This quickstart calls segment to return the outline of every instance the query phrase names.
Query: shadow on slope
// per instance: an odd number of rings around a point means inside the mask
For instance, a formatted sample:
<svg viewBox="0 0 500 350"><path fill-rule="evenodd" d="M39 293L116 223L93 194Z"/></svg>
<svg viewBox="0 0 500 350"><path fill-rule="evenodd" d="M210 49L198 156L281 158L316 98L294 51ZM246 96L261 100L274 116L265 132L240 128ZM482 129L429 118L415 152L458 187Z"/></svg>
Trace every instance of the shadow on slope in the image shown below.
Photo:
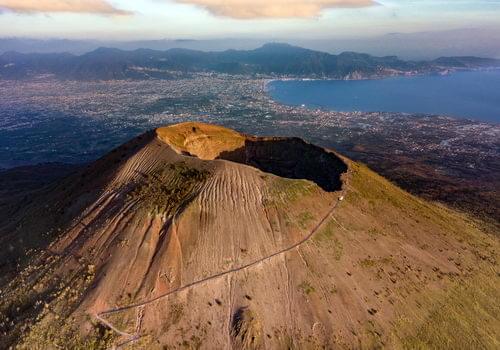
<svg viewBox="0 0 500 350"><path fill-rule="evenodd" d="M231 161L252 166L266 172L282 177L294 179L306 179L314 182L325 191L330 192L340 190L342 185L341 178L341 174L347 172L347 166L337 155L322 148L308 143L298 138L258 138L245 140L244 146L233 151L226 151L221 153L217 158Z"/></svg>

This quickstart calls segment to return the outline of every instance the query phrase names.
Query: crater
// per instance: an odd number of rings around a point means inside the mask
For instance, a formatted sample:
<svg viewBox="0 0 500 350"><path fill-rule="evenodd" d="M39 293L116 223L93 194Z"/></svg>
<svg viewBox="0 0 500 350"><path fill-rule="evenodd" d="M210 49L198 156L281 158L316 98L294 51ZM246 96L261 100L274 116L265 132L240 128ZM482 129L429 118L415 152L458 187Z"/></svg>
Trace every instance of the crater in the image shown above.
<svg viewBox="0 0 500 350"><path fill-rule="evenodd" d="M340 190L342 185L341 175L347 171L347 166L337 155L322 148L308 143L298 138L258 138L254 139L247 139L243 147L233 151L222 152L217 158L231 161L252 166L261 170L281 177L293 179L305 179L314 182L325 191L330 192Z"/></svg>
<svg viewBox="0 0 500 350"><path fill-rule="evenodd" d="M261 170L284 178L309 180L315 183L325 191L330 192L340 190L342 185L341 176L348 168L345 162L333 152L306 142L299 138L257 137L241 134L233 130L214 125L199 123L183 123L157 129L157 136L179 153L207 160L222 159L251 166Z"/></svg>

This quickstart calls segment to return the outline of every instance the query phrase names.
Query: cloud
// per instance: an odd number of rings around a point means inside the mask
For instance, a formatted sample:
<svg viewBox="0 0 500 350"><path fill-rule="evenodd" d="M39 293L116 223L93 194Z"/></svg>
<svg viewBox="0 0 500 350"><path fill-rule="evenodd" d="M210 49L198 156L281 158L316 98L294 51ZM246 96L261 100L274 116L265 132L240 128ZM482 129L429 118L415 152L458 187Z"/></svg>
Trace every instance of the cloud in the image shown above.
<svg viewBox="0 0 500 350"><path fill-rule="evenodd" d="M118 14L128 14L128 12L116 8L104 0L0 0L0 14L2 9L15 12L24 13L33 13L42 12L46 13L59 12L86 13L109 14L109 15Z"/></svg>
<svg viewBox="0 0 500 350"><path fill-rule="evenodd" d="M205 8L214 15L241 19L264 18L305 18L318 16L324 10L330 8L337 8L341 7L350 8L371 6L377 3L372 0L174 0L180 3L191 4Z"/></svg>

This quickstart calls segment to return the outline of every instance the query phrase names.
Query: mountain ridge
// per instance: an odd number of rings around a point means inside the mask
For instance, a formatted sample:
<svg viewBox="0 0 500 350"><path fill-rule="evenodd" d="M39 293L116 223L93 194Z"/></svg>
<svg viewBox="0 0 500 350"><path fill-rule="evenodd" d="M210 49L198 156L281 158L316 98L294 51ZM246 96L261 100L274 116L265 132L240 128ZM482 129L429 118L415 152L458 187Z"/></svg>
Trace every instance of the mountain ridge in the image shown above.
<svg viewBox="0 0 500 350"><path fill-rule="evenodd" d="M100 47L93 51L79 56L66 53L58 54L22 54L14 52L7 52L0 55L0 79L20 79L32 77L41 74L50 74L60 79L91 80L136 79L174 79L179 72L185 75L193 73L219 73L243 75L284 76L342 79L357 77L364 78L439 72L449 69L469 69L500 66L500 60L494 59L470 57L442 57L432 61L405 61L393 56L380 57L352 52L346 52L336 55L281 43L269 43L253 50L228 50L220 52L209 52L180 48L174 48L163 51L148 49L137 49L130 51L113 48Z"/></svg>

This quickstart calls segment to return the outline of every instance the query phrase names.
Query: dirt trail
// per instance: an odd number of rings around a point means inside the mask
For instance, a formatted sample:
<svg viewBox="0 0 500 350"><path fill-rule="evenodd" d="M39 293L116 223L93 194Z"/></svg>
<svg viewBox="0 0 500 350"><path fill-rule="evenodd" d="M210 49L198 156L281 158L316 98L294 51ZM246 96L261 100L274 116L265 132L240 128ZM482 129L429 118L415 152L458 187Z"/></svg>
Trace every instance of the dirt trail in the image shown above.
<svg viewBox="0 0 500 350"><path fill-rule="evenodd" d="M328 212L305 237L298 242L286 248L280 250L274 253L239 267L230 269L196 281L192 282L151 299L136 303L127 306L119 307L103 311L95 314L94 317L100 322L111 329L118 334L129 339L113 347L113 349L118 349L129 343L136 341L140 338L137 328L137 334L131 334L118 329L105 319L105 315L110 315L135 308L142 307L172 295L205 283L225 276L237 272L254 267L301 246L312 238L312 237L332 215L334 211L345 196L346 192L346 183L344 187ZM172 225L175 225L175 213Z"/></svg>

